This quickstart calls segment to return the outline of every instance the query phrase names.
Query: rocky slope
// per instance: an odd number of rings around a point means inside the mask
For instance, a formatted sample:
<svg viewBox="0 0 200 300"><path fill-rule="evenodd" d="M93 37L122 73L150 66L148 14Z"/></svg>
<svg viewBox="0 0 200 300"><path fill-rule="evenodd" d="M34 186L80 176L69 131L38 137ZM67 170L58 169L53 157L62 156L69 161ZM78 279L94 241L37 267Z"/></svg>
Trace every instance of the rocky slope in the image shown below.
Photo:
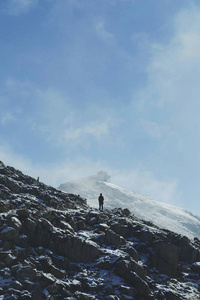
<svg viewBox="0 0 200 300"><path fill-rule="evenodd" d="M65 193L44 184L0 162L0 299L66 299L70 300L77 299L134 299L138 300L159 299L173 300L180 299L200 299L199 285L200 281L200 243L199 239L190 240L186 237L157 227L151 223L141 220L130 214L129 209L114 209L101 212L88 206L85 200L76 195Z"/></svg>

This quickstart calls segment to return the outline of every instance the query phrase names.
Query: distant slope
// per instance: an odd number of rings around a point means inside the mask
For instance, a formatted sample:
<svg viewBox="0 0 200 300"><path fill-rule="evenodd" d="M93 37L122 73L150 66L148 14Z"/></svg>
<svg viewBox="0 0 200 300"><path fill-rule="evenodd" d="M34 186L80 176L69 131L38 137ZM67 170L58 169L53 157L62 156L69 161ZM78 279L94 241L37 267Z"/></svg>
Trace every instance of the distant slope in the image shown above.
<svg viewBox="0 0 200 300"><path fill-rule="evenodd" d="M127 191L111 183L107 182L110 179L106 172L101 171L96 175L74 181L61 184L58 189L79 195L87 200L88 205L94 207L98 207L98 197L100 193L103 193L105 200L105 208L110 209L118 207L124 208L128 208L131 212L133 214L139 218L149 221L160 227L185 235L190 238L196 237L200 238L200 218L187 210L164 203L156 201L144 196Z"/></svg>

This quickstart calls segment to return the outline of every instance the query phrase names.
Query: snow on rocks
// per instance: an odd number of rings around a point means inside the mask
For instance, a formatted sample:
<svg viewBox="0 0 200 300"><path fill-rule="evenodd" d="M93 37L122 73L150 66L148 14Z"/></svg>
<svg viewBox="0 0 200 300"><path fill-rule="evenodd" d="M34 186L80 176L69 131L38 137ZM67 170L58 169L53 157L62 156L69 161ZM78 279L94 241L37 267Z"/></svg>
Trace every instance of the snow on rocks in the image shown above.
<svg viewBox="0 0 200 300"><path fill-rule="evenodd" d="M101 212L86 205L86 201L79 196L65 193L45 185L13 168L0 164L0 182L1 186L0 199L0 299L31 299L35 300L52 299L100 299L113 299L117 300L132 299L143 300L158 299L200 299L199 287L200 261L200 243L199 239L191 240L185 237L160 228L150 223L139 219L134 216L126 209L120 209L106 210Z"/></svg>

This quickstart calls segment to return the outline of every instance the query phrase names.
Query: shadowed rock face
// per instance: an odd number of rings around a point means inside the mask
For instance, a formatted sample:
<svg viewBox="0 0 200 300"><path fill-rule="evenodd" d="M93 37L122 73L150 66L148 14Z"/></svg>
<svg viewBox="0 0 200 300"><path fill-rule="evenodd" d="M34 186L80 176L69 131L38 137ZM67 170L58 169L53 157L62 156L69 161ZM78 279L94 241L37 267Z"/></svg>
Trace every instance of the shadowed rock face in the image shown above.
<svg viewBox="0 0 200 300"><path fill-rule="evenodd" d="M198 288L200 269L199 265L200 257L199 247L200 241L196 239L192 241L185 237L157 227L150 223L138 219L126 209L117 209L101 212L88 206L86 200L76 195L69 194L45 185L15 169L0 163L0 299L70 299L138 299L200 299Z"/></svg>

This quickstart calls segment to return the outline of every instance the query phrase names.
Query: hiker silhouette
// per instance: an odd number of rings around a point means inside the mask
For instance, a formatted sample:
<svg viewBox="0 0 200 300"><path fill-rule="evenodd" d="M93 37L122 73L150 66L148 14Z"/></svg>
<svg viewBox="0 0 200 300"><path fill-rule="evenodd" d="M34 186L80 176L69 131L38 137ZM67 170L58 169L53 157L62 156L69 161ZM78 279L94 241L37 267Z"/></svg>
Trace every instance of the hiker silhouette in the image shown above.
<svg viewBox="0 0 200 300"><path fill-rule="evenodd" d="M104 198L101 192L100 195L98 199L99 201L99 210L103 210Z"/></svg>

